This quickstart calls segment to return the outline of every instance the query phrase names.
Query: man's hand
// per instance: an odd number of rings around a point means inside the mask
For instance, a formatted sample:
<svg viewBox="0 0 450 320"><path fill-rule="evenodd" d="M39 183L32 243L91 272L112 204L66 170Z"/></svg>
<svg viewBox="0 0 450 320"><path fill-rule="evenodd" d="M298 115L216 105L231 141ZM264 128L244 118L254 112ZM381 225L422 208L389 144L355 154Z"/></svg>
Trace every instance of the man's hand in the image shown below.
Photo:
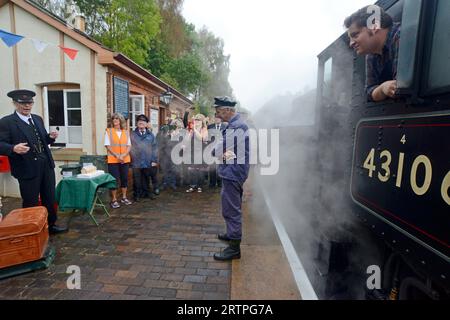
<svg viewBox="0 0 450 320"><path fill-rule="evenodd" d="M50 133L49 136L51 139L56 140L58 137L59 136L59 132L55 131L54 131Z"/></svg>
<svg viewBox="0 0 450 320"><path fill-rule="evenodd" d="M157 167L159 165L157 163L153 162L152 162L151 166L153 167Z"/></svg>
<svg viewBox="0 0 450 320"><path fill-rule="evenodd" d="M230 150L229 150L225 152L224 156L224 160L227 161L232 160L237 158L234 152Z"/></svg>
<svg viewBox="0 0 450 320"><path fill-rule="evenodd" d="M28 153L30 149L30 147L26 146L29 144L25 143L21 143L15 146L14 147L13 151L18 154L21 155Z"/></svg>
<svg viewBox="0 0 450 320"><path fill-rule="evenodd" d="M384 95L390 98L394 98L397 88L397 81L395 80L390 80L392 81L387 81L382 84L381 83L381 88Z"/></svg>

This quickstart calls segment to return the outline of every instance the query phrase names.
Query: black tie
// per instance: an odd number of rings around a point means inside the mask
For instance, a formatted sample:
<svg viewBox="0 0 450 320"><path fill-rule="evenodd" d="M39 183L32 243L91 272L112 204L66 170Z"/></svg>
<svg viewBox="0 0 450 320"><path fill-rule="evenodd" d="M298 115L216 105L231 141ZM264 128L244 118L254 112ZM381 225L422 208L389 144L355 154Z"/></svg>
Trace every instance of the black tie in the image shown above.
<svg viewBox="0 0 450 320"><path fill-rule="evenodd" d="M28 119L30 125L34 128L35 128L34 124L31 118Z"/></svg>

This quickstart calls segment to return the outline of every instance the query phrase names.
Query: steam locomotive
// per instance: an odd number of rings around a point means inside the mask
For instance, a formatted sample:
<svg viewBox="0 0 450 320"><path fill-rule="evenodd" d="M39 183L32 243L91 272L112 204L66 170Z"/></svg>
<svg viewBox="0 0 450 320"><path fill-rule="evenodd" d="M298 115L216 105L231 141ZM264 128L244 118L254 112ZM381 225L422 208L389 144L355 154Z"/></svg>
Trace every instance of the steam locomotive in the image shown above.
<svg viewBox="0 0 450 320"><path fill-rule="evenodd" d="M314 136L315 154L310 159L319 175L313 199L320 204L319 220L328 215L349 215L357 217L358 224L346 224L337 230L331 226L319 238L315 258L316 268L325 280L324 292L329 296L338 292L348 281L346 274L356 250L367 253L359 262L359 274L370 278L370 266L380 266L381 282L378 287L366 288L366 297L378 299L450 299L450 40L450 0L383 0L376 3L402 24L397 75L398 90L396 98L376 103L367 101L365 90L365 59L354 54L345 33L320 54L316 103L316 119ZM329 188L333 188L342 198L330 197Z"/></svg>

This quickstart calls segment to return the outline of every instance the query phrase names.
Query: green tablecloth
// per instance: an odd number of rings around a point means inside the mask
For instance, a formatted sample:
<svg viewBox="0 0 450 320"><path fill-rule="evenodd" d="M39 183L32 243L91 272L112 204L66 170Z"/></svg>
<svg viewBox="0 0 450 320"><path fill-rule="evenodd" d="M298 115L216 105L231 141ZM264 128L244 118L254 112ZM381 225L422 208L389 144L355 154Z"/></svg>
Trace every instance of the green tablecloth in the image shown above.
<svg viewBox="0 0 450 320"><path fill-rule="evenodd" d="M58 185L56 189L56 200L61 211L72 209L76 209L88 211L92 208L96 193L99 187L112 189L116 189L116 181L114 177L109 174L104 174L102 175L91 179L69 178L64 178Z"/></svg>

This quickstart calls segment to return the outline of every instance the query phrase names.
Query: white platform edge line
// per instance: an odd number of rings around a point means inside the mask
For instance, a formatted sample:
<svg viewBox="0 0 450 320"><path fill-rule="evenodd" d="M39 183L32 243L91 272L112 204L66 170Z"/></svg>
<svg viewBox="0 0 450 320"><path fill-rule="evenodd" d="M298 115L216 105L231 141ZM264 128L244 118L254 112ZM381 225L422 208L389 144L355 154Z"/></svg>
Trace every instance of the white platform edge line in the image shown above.
<svg viewBox="0 0 450 320"><path fill-rule="evenodd" d="M288 260L296 282L296 284L303 300L319 300L302 264L288 235L285 229L271 205L269 199L266 195L264 190L262 190L268 208L274 224Z"/></svg>

